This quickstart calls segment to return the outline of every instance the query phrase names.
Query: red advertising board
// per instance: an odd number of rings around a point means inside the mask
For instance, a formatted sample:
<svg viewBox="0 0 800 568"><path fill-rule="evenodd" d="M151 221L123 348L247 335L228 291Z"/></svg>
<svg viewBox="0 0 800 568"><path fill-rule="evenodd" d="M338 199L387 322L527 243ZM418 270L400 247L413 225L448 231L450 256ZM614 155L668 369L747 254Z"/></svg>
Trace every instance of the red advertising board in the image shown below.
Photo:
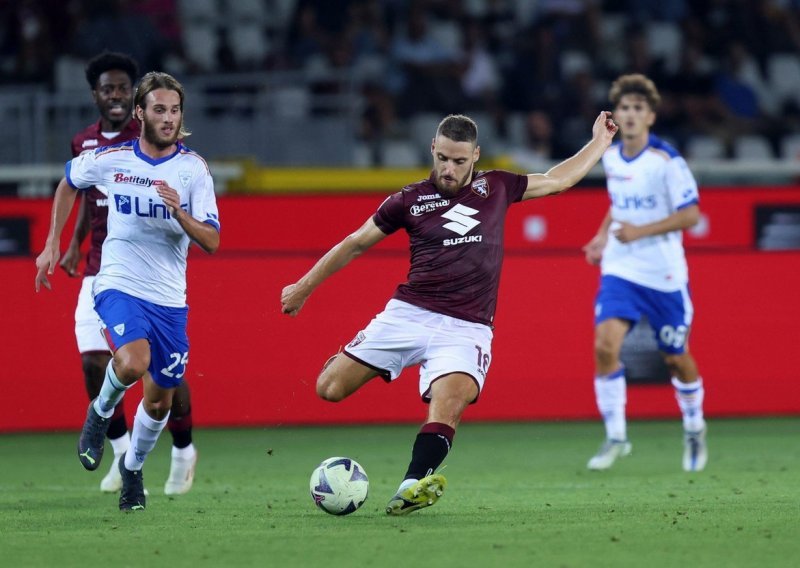
<svg viewBox="0 0 800 568"><path fill-rule="evenodd" d="M417 369L407 369L394 385L377 381L338 405L322 402L314 394L314 381L324 359L350 340L383 306L408 269L405 237L393 236L329 280L313 295L297 319L280 314L279 291L307 270L321 252L361 224L382 200L378 196L221 198L223 250L213 258L194 251L189 263L190 361L187 377L193 387L196 424L203 426L364 422L420 422L426 414L417 394ZM595 419L596 415L592 382L592 306L598 272L584 263L579 248L595 230L605 207L602 192L578 191L567 195L513 207L506 236L509 248L500 290L492 365L481 401L466 411L465 420ZM760 252L753 250L751 208L755 203L800 201L800 191L712 190L703 192L703 208L709 219L708 237L687 239L696 315L691 344L707 386L706 410L710 416L800 414L800 380L791 354L797 343L796 323L800 310L800 252ZM53 291L33 292L34 258L0 258L4 321L0 335L5 357L0 400L0 431L78 429L84 417L86 401L73 332L73 313L79 282L57 273ZM629 390L629 415L641 418L679 415L669 386L635 386ZM0 215L31 216L34 246L41 247L49 213L49 202L0 202ZM547 235L543 241L529 241L523 231L529 215L544 215ZM127 404L134 405L138 394L131 392Z"/></svg>

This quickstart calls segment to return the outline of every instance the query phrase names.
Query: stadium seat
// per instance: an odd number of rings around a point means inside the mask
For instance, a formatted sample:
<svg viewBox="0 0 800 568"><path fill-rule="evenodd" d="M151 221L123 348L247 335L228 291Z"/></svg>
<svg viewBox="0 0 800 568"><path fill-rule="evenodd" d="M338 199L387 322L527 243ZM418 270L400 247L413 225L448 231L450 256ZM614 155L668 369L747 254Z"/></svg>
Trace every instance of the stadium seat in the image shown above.
<svg viewBox="0 0 800 568"><path fill-rule="evenodd" d="M218 5L216 0L179 0L179 11L182 25L202 23L217 25L219 17Z"/></svg>
<svg viewBox="0 0 800 568"><path fill-rule="evenodd" d="M795 54L781 53L770 55L767 65L768 72L767 73L771 88L777 99L782 102L789 100L793 100L800 105L800 56Z"/></svg>
<svg viewBox="0 0 800 568"><path fill-rule="evenodd" d="M433 113L419 113L412 116L409 121L409 141L421 150L426 150L430 148L431 142L435 135L439 123L442 118L439 114Z"/></svg>
<svg viewBox="0 0 800 568"><path fill-rule="evenodd" d="M675 24L671 22L654 22L648 23L646 31L648 41L648 45L651 55L656 59L660 58L667 62L671 62L676 65L680 58L680 54L682 47L682 33L679 27Z"/></svg>
<svg viewBox="0 0 800 568"><path fill-rule="evenodd" d="M197 21L184 23L183 34L183 42L184 50L189 60L205 71L215 71L217 64L217 54L219 43L219 38L217 30L213 24Z"/></svg>
<svg viewBox="0 0 800 568"><path fill-rule="evenodd" d="M229 22L249 22L263 24L266 20L266 7L263 0L223 0L223 11L226 15Z"/></svg>
<svg viewBox="0 0 800 568"><path fill-rule="evenodd" d="M517 147L519 148L527 146L527 114L523 112L515 112L507 115L506 120L506 143L512 148Z"/></svg>
<svg viewBox="0 0 800 568"><path fill-rule="evenodd" d="M274 89L271 96L273 104L273 114L283 117L289 117L300 118L308 116L311 106L311 96L307 89L302 86L281 86Z"/></svg>
<svg viewBox="0 0 800 568"><path fill-rule="evenodd" d="M756 135L744 135L736 138L733 146L734 158L741 160L770 160L774 158L771 146L766 138Z"/></svg>
<svg viewBox="0 0 800 568"><path fill-rule="evenodd" d="M781 141L780 145L781 149L781 159L800 162L800 134L794 134L784 137Z"/></svg>
<svg viewBox="0 0 800 568"><path fill-rule="evenodd" d="M420 153L414 143L403 140L391 140L385 142L382 149L382 162L383 166L388 167L404 168L409 167L418 167L422 165Z"/></svg>
<svg viewBox="0 0 800 568"><path fill-rule="evenodd" d="M724 145L721 141L711 136L698 135L691 138L686 145L687 155L688 159L723 159L726 153Z"/></svg>
<svg viewBox="0 0 800 568"><path fill-rule="evenodd" d="M263 62L270 50L270 42L266 36L263 25L257 21L236 20L229 24L228 31L229 44L235 60L239 66L244 67L256 66Z"/></svg>

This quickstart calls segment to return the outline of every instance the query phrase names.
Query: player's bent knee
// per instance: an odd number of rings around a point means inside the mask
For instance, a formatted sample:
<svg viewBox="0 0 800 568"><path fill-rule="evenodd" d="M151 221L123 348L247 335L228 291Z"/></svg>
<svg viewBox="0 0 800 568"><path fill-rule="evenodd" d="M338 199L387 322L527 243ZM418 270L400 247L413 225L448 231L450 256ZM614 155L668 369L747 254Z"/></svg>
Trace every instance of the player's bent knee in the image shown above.
<svg viewBox="0 0 800 568"><path fill-rule="evenodd" d="M619 355L619 350L612 342L602 338L597 338L595 342L595 357L600 362L608 364L612 363Z"/></svg>
<svg viewBox="0 0 800 568"><path fill-rule="evenodd" d="M316 389L317 395L324 400L331 402L338 402L346 398L348 393L345 388L333 379L323 374L319 378L317 382Z"/></svg>

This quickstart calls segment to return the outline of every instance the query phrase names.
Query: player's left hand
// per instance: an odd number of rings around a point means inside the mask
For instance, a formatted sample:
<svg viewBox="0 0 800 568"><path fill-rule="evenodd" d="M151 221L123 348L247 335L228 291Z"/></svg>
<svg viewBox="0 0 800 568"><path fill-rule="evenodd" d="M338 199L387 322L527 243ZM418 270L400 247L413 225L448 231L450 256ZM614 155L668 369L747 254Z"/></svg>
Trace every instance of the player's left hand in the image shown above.
<svg viewBox="0 0 800 568"><path fill-rule="evenodd" d="M167 207L170 215L174 217L176 213L180 208L180 197L177 191L171 187L163 180L160 184L154 186L158 194L162 199Z"/></svg>
<svg viewBox="0 0 800 568"><path fill-rule="evenodd" d="M617 132L619 127L612 119L612 112L608 111L601 111L594 124L592 130L593 138L605 140L609 145Z"/></svg>
<svg viewBox="0 0 800 568"><path fill-rule="evenodd" d="M612 231L613 235L622 243L629 243L643 237L640 227L626 222L618 222L618 227Z"/></svg>
<svg viewBox="0 0 800 568"><path fill-rule="evenodd" d="M296 283L284 287L282 291L281 298L282 313L293 317L297 315L305 302L308 296L302 292L302 288Z"/></svg>

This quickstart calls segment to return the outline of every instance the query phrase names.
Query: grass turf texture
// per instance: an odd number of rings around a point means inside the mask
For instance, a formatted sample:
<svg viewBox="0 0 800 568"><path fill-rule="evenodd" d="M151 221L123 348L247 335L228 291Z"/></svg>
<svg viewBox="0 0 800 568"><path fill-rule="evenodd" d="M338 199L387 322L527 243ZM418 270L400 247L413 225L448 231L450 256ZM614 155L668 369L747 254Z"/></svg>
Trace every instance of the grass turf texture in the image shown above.
<svg viewBox="0 0 800 568"><path fill-rule="evenodd" d="M7 566L409 566L646 566L650 567L797 566L800 556L800 449L797 419L711 420L709 433L710 461L705 473L687 474L681 470L681 431L679 422L633 422L628 428L635 451L606 472L589 472L584 465L602 440L602 425L590 423L463 424L444 471L450 486L438 505L403 518L388 518L383 510L405 470L416 429L415 425L322 428L282 428L196 431L195 440L201 456L192 493L172 499L163 495L169 457L167 431L145 467L145 484L151 492L146 512L119 513L116 495L101 494L97 488L110 463L105 460L98 472L84 472L75 455L76 434L0 435L0 564ZM320 460L337 454L355 458L370 474L370 496L362 509L347 517L333 517L317 510L308 494L308 477Z"/></svg>

